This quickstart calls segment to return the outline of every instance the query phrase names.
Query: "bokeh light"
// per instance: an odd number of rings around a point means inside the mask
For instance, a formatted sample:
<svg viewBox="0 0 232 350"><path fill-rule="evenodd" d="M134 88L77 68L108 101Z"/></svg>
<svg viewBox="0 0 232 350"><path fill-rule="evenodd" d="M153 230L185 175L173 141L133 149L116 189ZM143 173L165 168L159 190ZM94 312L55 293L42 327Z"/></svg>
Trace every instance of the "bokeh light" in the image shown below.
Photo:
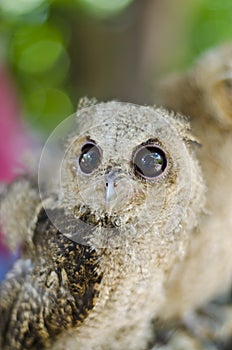
<svg viewBox="0 0 232 350"><path fill-rule="evenodd" d="M21 0L13 1L5 0L1 0L0 4L0 8L4 11L6 15L18 16L29 13L37 8L47 1L45 0Z"/></svg>
<svg viewBox="0 0 232 350"><path fill-rule="evenodd" d="M56 61L60 55L63 49L62 45L53 41L45 40L47 41L41 41L33 44L26 48L22 53L17 63L18 67L23 70L30 73L35 73L43 71L51 68Z"/></svg>
<svg viewBox="0 0 232 350"><path fill-rule="evenodd" d="M11 42L11 58L14 65L28 73L36 73L44 71L50 69L59 57L64 49L62 42L62 38L61 34L58 29L53 26L49 25L38 26L30 25L22 26L18 28Z"/></svg>
<svg viewBox="0 0 232 350"><path fill-rule="evenodd" d="M222 1L218 0L199 0L199 5L196 9L193 25L191 29L191 35L192 39L190 42L190 46L191 48L189 53L190 55L194 54L197 55L206 48L215 45L220 42L225 41L231 40L232 36L232 4L231 0L226 0Z"/></svg>
<svg viewBox="0 0 232 350"><path fill-rule="evenodd" d="M129 4L133 2L133 0L116 0L112 1L106 0L79 0L78 2L80 6L86 10L93 15L99 17L106 17L117 14L126 8Z"/></svg>
<svg viewBox="0 0 232 350"><path fill-rule="evenodd" d="M37 129L41 129L41 124L48 133L52 131L54 127L54 120L59 121L63 120L64 116L68 116L74 112L72 103L69 97L66 92L56 88L42 88L34 89L30 92L26 101L26 109L30 110L32 114L31 119L33 120L33 124Z"/></svg>

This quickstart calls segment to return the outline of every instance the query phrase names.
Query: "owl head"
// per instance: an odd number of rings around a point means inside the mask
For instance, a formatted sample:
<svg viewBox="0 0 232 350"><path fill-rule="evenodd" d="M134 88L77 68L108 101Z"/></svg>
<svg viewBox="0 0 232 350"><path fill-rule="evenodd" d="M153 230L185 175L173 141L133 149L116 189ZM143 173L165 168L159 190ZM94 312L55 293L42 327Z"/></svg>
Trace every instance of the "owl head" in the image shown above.
<svg viewBox="0 0 232 350"><path fill-rule="evenodd" d="M177 117L162 109L117 102L109 102L91 105L78 111L76 117L77 127L68 138L59 173L61 190L58 196L59 207L64 209L65 216L59 214L60 220L56 218L56 224L61 231L70 238L80 243L91 244L95 249L99 247L109 247L113 248L138 242L149 236L157 247L167 240L178 240L182 237L187 237L189 230L196 225L198 215L203 206L204 189L200 170L192 150L192 137L189 130L189 123L182 117Z"/></svg>
<svg viewBox="0 0 232 350"><path fill-rule="evenodd" d="M202 93L206 110L209 111L212 116L223 125L227 127L232 127L232 53L232 47L231 42L212 49L201 55L193 69L190 73L191 76L192 72L195 79L195 83Z"/></svg>

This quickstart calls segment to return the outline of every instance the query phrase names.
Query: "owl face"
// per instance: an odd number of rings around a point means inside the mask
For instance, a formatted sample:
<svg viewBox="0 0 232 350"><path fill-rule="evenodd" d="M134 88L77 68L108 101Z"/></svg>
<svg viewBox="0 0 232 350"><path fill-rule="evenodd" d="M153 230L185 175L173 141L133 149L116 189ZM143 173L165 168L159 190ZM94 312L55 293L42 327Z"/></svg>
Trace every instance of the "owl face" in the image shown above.
<svg viewBox="0 0 232 350"><path fill-rule="evenodd" d="M60 171L61 175L62 193L60 201L67 214L81 223L87 236L87 241L90 237L99 238L99 245L107 244L111 241L116 244L124 244L125 240L138 238L150 232L154 232L157 238L163 235L168 235L178 229L187 216L188 208L192 203L194 196L192 185L194 176L198 176L196 169L192 172L193 162L192 157L181 134L186 126L183 122L172 117L164 110L115 102L94 105L77 113L78 131L69 140ZM73 234L68 236L74 238Z"/></svg>

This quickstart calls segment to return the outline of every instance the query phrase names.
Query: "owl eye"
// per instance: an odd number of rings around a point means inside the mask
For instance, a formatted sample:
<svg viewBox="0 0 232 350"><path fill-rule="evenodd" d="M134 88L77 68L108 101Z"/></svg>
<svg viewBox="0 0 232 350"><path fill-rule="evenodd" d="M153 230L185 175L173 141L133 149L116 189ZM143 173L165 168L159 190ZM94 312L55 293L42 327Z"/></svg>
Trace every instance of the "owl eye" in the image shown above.
<svg viewBox="0 0 232 350"><path fill-rule="evenodd" d="M156 145L148 144L149 145L140 146L135 153L133 159L133 163L134 169L136 174L143 177L144 178L148 179L152 179L156 178L165 172L165 171L167 167L167 159L165 153L161 148Z"/></svg>
<svg viewBox="0 0 232 350"><path fill-rule="evenodd" d="M81 150L81 153L78 160L79 162L79 166L81 170L84 174L89 174L93 172L93 171L97 169L101 162L102 154L101 149L93 142L89 142L85 144L84 144Z"/></svg>

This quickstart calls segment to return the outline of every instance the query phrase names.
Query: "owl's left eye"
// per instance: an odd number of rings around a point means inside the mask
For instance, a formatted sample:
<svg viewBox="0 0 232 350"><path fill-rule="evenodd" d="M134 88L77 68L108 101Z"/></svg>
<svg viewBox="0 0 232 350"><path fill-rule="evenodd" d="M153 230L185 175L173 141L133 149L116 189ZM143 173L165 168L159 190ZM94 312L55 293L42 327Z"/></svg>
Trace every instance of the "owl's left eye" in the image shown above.
<svg viewBox="0 0 232 350"><path fill-rule="evenodd" d="M81 171L85 174L89 174L91 173L98 168L101 162L102 154L101 149L93 142L88 142L81 148L81 153L79 157L79 164Z"/></svg>
<svg viewBox="0 0 232 350"><path fill-rule="evenodd" d="M158 177L164 173L167 167L168 161L167 163L167 158L165 152L158 146L152 144L148 144L146 145L141 145L136 151L133 158L133 164L135 172L135 173L143 178L148 179L153 179Z"/></svg>

